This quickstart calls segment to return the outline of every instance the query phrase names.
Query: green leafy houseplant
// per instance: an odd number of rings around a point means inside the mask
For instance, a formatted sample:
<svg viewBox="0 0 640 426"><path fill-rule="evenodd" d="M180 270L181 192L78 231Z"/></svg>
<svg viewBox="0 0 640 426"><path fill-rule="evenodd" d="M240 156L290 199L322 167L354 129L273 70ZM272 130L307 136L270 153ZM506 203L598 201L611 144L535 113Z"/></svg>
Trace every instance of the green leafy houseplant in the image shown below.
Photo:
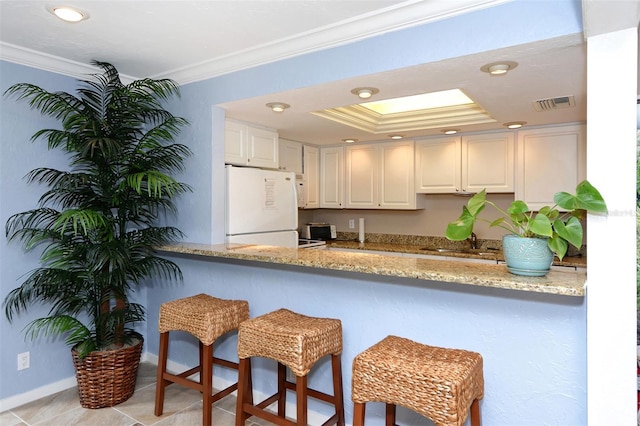
<svg viewBox="0 0 640 426"><path fill-rule="evenodd" d="M448 239L456 241L466 240L472 233L476 220L482 220L489 223L491 227L500 227L516 235L523 237L546 238L549 249L561 260L567 252L569 243L580 250L583 239L583 228L581 222L587 212L594 213L606 213L607 209L605 201L597 189L591 185L588 181L584 180L577 185L575 194L570 194L566 192L559 192L554 195L554 206L545 206L537 212L531 211L525 202L521 200L514 200L505 212L494 203L486 199L486 191L482 190L470 199L457 220L448 224L445 234ZM478 217L487 205L491 206L502 216L492 221Z"/></svg>
<svg viewBox="0 0 640 426"><path fill-rule="evenodd" d="M12 290L4 300L5 314L9 321L33 304L50 305L48 316L33 320L24 330L30 339L43 335L62 335L82 359L92 352L121 347L139 336L132 328L132 324L145 319L145 307L130 300L131 294L146 280L153 277L181 279L181 271L175 263L157 256L154 248L182 237L177 227L157 226L157 220L167 213L175 213L174 197L191 189L174 179L170 173L183 171L183 159L191 153L186 146L173 141L187 121L163 109L162 102L179 93L179 87L171 80L141 79L125 85L121 81L117 70L111 64L93 61L103 72L78 83L77 96L64 92L50 92L29 83L14 84L4 94L29 103L30 107L61 122L62 129L43 129L33 134L32 141L46 139L49 149L60 149L69 156L69 171L38 167L27 174L28 181L48 186L35 209L12 215L6 222L5 230L8 240L19 240L27 251L41 246L40 267L29 273L20 286Z"/></svg>

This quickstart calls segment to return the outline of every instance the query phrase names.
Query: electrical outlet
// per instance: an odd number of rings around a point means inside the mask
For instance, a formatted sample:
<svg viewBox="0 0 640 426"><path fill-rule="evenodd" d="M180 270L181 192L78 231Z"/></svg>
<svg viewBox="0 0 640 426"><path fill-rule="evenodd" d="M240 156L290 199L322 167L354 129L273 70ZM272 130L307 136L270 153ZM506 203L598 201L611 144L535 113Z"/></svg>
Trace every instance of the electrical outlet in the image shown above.
<svg viewBox="0 0 640 426"><path fill-rule="evenodd" d="M350 229L354 229L355 227L355 219L350 219L348 223L349 230Z"/></svg>
<svg viewBox="0 0 640 426"><path fill-rule="evenodd" d="M20 370L28 369L30 366L30 353L28 352L24 352L17 355L17 369Z"/></svg>

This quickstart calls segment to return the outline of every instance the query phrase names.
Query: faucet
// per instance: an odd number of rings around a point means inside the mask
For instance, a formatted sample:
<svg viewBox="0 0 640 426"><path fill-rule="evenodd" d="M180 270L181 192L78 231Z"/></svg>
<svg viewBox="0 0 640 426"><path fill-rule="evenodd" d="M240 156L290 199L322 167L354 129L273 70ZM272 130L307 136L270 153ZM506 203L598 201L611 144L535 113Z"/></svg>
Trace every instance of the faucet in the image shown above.
<svg viewBox="0 0 640 426"><path fill-rule="evenodd" d="M472 232L468 240L470 242L471 248L472 249L477 249L477 238L476 234Z"/></svg>

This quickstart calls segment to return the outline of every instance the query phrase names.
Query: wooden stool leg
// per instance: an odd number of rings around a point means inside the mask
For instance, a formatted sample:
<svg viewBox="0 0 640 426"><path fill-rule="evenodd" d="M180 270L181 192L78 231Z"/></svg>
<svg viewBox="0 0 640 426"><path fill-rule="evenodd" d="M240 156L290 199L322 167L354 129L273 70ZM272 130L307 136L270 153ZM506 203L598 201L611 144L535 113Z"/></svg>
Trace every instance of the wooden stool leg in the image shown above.
<svg viewBox="0 0 640 426"><path fill-rule="evenodd" d="M278 416L284 419L286 415L286 389L285 385L286 377L286 366L278 362L277 367L277 405L277 410Z"/></svg>
<svg viewBox="0 0 640 426"><path fill-rule="evenodd" d="M479 400L475 399L472 403L470 411L471 422L471 426L481 426L480 409L479 404Z"/></svg>
<svg viewBox="0 0 640 426"><path fill-rule="evenodd" d="M386 405L385 414L386 422L386 426L395 426L396 420L396 405L387 403Z"/></svg>
<svg viewBox="0 0 640 426"><path fill-rule="evenodd" d="M245 422L250 416L244 411L244 404L252 404L251 371L251 367L250 358L239 359L238 378L237 400L236 415L236 426L244 426Z"/></svg>
<svg viewBox="0 0 640 426"><path fill-rule="evenodd" d="M302 376L296 376L296 404L297 414L296 421L297 425L302 426L307 426L307 389L308 391L307 375Z"/></svg>
<svg viewBox="0 0 640 426"><path fill-rule="evenodd" d="M341 355L332 355L332 365L334 404L337 416L337 426L344 426L345 424L344 406L343 395L342 376L341 359Z"/></svg>
<svg viewBox="0 0 640 426"><path fill-rule="evenodd" d="M213 345L214 344L203 346L200 368L200 381L202 385L203 405L203 425L207 426L211 425L212 419L213 389L212 382L213 350Z"/></svg>
<svg viewBox="0 0 640 426"><path fill-rule="evenodd" d="M167 358L168 354L169 332L160 333L160 338L157 373L156 388L155 409L154 414L157 416L161 416L163 412L163 408L165 389L167 383L164 378L164 374L166 371Z"/></svg>
<svg viewBox="0 0 640 426"><path fill-rule="evenodd" d="M364 424L365 412L365 403L354 403L354 405L353 426L363 426Z"/></svg>
<svg viewBox="0 0 640 426"><path fill-rule="evenodd" d="M199 378L199 382L202 386L203 382L203 368L205 361L203 350L204 346L202 342L198 340L199 352L199 365L198 363L200 375Z"/></svg>

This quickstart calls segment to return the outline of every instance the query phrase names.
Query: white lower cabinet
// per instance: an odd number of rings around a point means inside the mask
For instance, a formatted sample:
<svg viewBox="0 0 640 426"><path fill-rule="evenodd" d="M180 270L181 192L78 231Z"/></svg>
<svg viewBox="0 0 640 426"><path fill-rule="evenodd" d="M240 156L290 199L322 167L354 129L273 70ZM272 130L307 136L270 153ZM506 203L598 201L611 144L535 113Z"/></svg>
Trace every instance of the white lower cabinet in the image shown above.
<svg viewBox="0 0 640 426"><path fill-rule="evenodd" d="M514 169L515 153L513 132L501 132L474 135L458 136L450 136L423 140L416 142L416 193L457 193L478 192L483 189L493 193L507 193L514 192Z"/></svg>
<svg viewBox="0 0 640 426"><path fill-rule="evenodd" d="M278 169L279 165L279 142L278 133L273 130L254 126L248 123L227 119L225 122L225 164L256 167L261 168Z"/></svg>
<svg viewBox="0 0 640 426"><path fill-rule="evenodd" d="M526 202L530 209L537 210L544 206L554 206L553 197L556 192L563 191L573 193L578 183L586 178L586 142L584 125L569 125L545 128L531 129L518 132L515 199L520 199Z"/></svg>

